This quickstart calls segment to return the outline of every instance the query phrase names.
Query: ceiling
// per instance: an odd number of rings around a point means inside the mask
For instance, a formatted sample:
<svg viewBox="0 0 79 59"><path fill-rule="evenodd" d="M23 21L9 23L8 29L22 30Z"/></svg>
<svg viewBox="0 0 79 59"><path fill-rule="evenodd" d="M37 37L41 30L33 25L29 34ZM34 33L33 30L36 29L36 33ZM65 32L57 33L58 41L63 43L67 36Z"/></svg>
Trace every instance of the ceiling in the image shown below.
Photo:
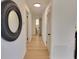
<svg viewBox="0 0 79 59"><path fill-rule="evenodd" d="M41 16L44 12L47 5L49 4L50 0L26 0L26 2L28 6L31 11L32 15L36 17L41 17ZM40 3L41 7L37 8L39 7L36 7L32 6L36 3Z"/></svg>

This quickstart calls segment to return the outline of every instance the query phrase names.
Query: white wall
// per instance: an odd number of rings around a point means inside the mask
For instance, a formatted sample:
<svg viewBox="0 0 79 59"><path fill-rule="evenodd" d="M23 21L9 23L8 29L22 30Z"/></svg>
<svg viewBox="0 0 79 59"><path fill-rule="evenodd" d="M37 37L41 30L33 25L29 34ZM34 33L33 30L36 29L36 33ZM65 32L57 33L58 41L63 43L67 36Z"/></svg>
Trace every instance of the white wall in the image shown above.
<svg viewBox="0 0 79 59"><path fill-rule="evenodd" d="M52 0L52 25L51 29L52 27L51 31L52 29L51 46L52 44L51 48L51 52L50 59L74 59L74 48L75 38L74 37L75 33L76 19L76 0Z"/></svg>
<svg viewBox="0 0 79 59"><path fill-rule="evenodd" d="M45 14L44 14L42 18L42 38L45 45L46 47L46 45L47 33L46 31L47 27L46 29L47 21Z"/></svg>
<svg viewBox="0 0 79 59"><path fill-rule="evenodd" d="M24 56L27 51L26 50L26 46L27 42L26 44L27 40L26 42L27 36L27 26L26 22L27 24L26 20L27 22L26 13L26 7L25 0L12 0L16 2L21 12L22 18L22 30L20 35L17 40L12 42L8 42L2 39L4 38L1 38L1 56L2 58L0 59L23 59Z"/></svg>
<svg viewBox="0 0 79 59"><path fill-rule="evenodd" d="M42 18L40 18L39 21L39 26L40 28L39 27L40 31L40 35L42 35Z"/></svg>
<svg viewBox="0 0 79 59"><path fill-rule="evenodd" d="M33 14L32 17L32 35L33 35L37 34L35 32L35 28L36 24L35 26L36 22L35 24L36 20L36 18Z"/></svg>
<svg viewBox="0 0 79 59"><path fill-rule="evenodd" d="M45 10L44 14L43 12L42 21L42 38L45 45L46 47L47 35L48 37L47 28L47 22L48 18L47 20L47 15L49 11L50 5L52 4L49 3Z"/></svg>
<svg viewBox="0 0 79 59"><path fill-rule="evenodd" d="M29 11L28 18L28 37L29 43L31 41L32 35L32 16L30 12Z"/></svg>

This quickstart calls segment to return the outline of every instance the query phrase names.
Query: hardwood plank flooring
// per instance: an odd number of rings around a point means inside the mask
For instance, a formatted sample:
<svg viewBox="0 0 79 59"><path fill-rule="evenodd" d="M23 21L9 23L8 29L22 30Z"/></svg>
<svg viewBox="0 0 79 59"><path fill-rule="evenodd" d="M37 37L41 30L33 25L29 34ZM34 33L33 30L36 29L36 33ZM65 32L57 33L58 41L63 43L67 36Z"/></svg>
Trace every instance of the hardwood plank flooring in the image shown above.
<svg viewBox="0 0 79 59"><path fill-rule="evenodd" d="M37 35L38 36L33 36L33 37L31 41L31 42L28 43L27 48L27 52L25 56L24 55L24 59L49 59L49 55L47 47L45 47L43 41L42 43L41 37Z"/></svg>

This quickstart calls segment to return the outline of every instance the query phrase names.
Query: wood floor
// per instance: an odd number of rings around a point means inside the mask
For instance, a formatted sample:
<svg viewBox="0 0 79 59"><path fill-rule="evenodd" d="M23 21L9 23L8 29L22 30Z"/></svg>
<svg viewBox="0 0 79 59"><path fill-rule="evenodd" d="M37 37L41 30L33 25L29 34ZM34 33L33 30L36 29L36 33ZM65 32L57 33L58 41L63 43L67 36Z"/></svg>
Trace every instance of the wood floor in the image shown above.
<svg viewBox="0 0 79 59"><path fill-rule="evenodd" d="M25 59L49 59L49 55L47 47L45 47L43 41L42 43L41 37L37 36L33 36L32 40L30 40L32 41L28 43L27 52L24 58Z"/></svg>

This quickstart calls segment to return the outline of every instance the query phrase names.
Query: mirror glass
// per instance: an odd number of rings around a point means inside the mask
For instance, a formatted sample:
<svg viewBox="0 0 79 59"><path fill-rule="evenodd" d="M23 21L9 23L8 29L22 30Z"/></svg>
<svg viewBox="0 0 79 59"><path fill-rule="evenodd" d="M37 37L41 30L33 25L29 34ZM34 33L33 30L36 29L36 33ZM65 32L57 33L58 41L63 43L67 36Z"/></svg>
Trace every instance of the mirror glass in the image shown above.
<svg viewBox="0 0 79 59"><path fill-rule="evenodd" d="M19 24L19 19L17 13L13 10L11 11L10 12L8 18L8 24L11 31L11 32L15 33L17 31Z"/></svg>

